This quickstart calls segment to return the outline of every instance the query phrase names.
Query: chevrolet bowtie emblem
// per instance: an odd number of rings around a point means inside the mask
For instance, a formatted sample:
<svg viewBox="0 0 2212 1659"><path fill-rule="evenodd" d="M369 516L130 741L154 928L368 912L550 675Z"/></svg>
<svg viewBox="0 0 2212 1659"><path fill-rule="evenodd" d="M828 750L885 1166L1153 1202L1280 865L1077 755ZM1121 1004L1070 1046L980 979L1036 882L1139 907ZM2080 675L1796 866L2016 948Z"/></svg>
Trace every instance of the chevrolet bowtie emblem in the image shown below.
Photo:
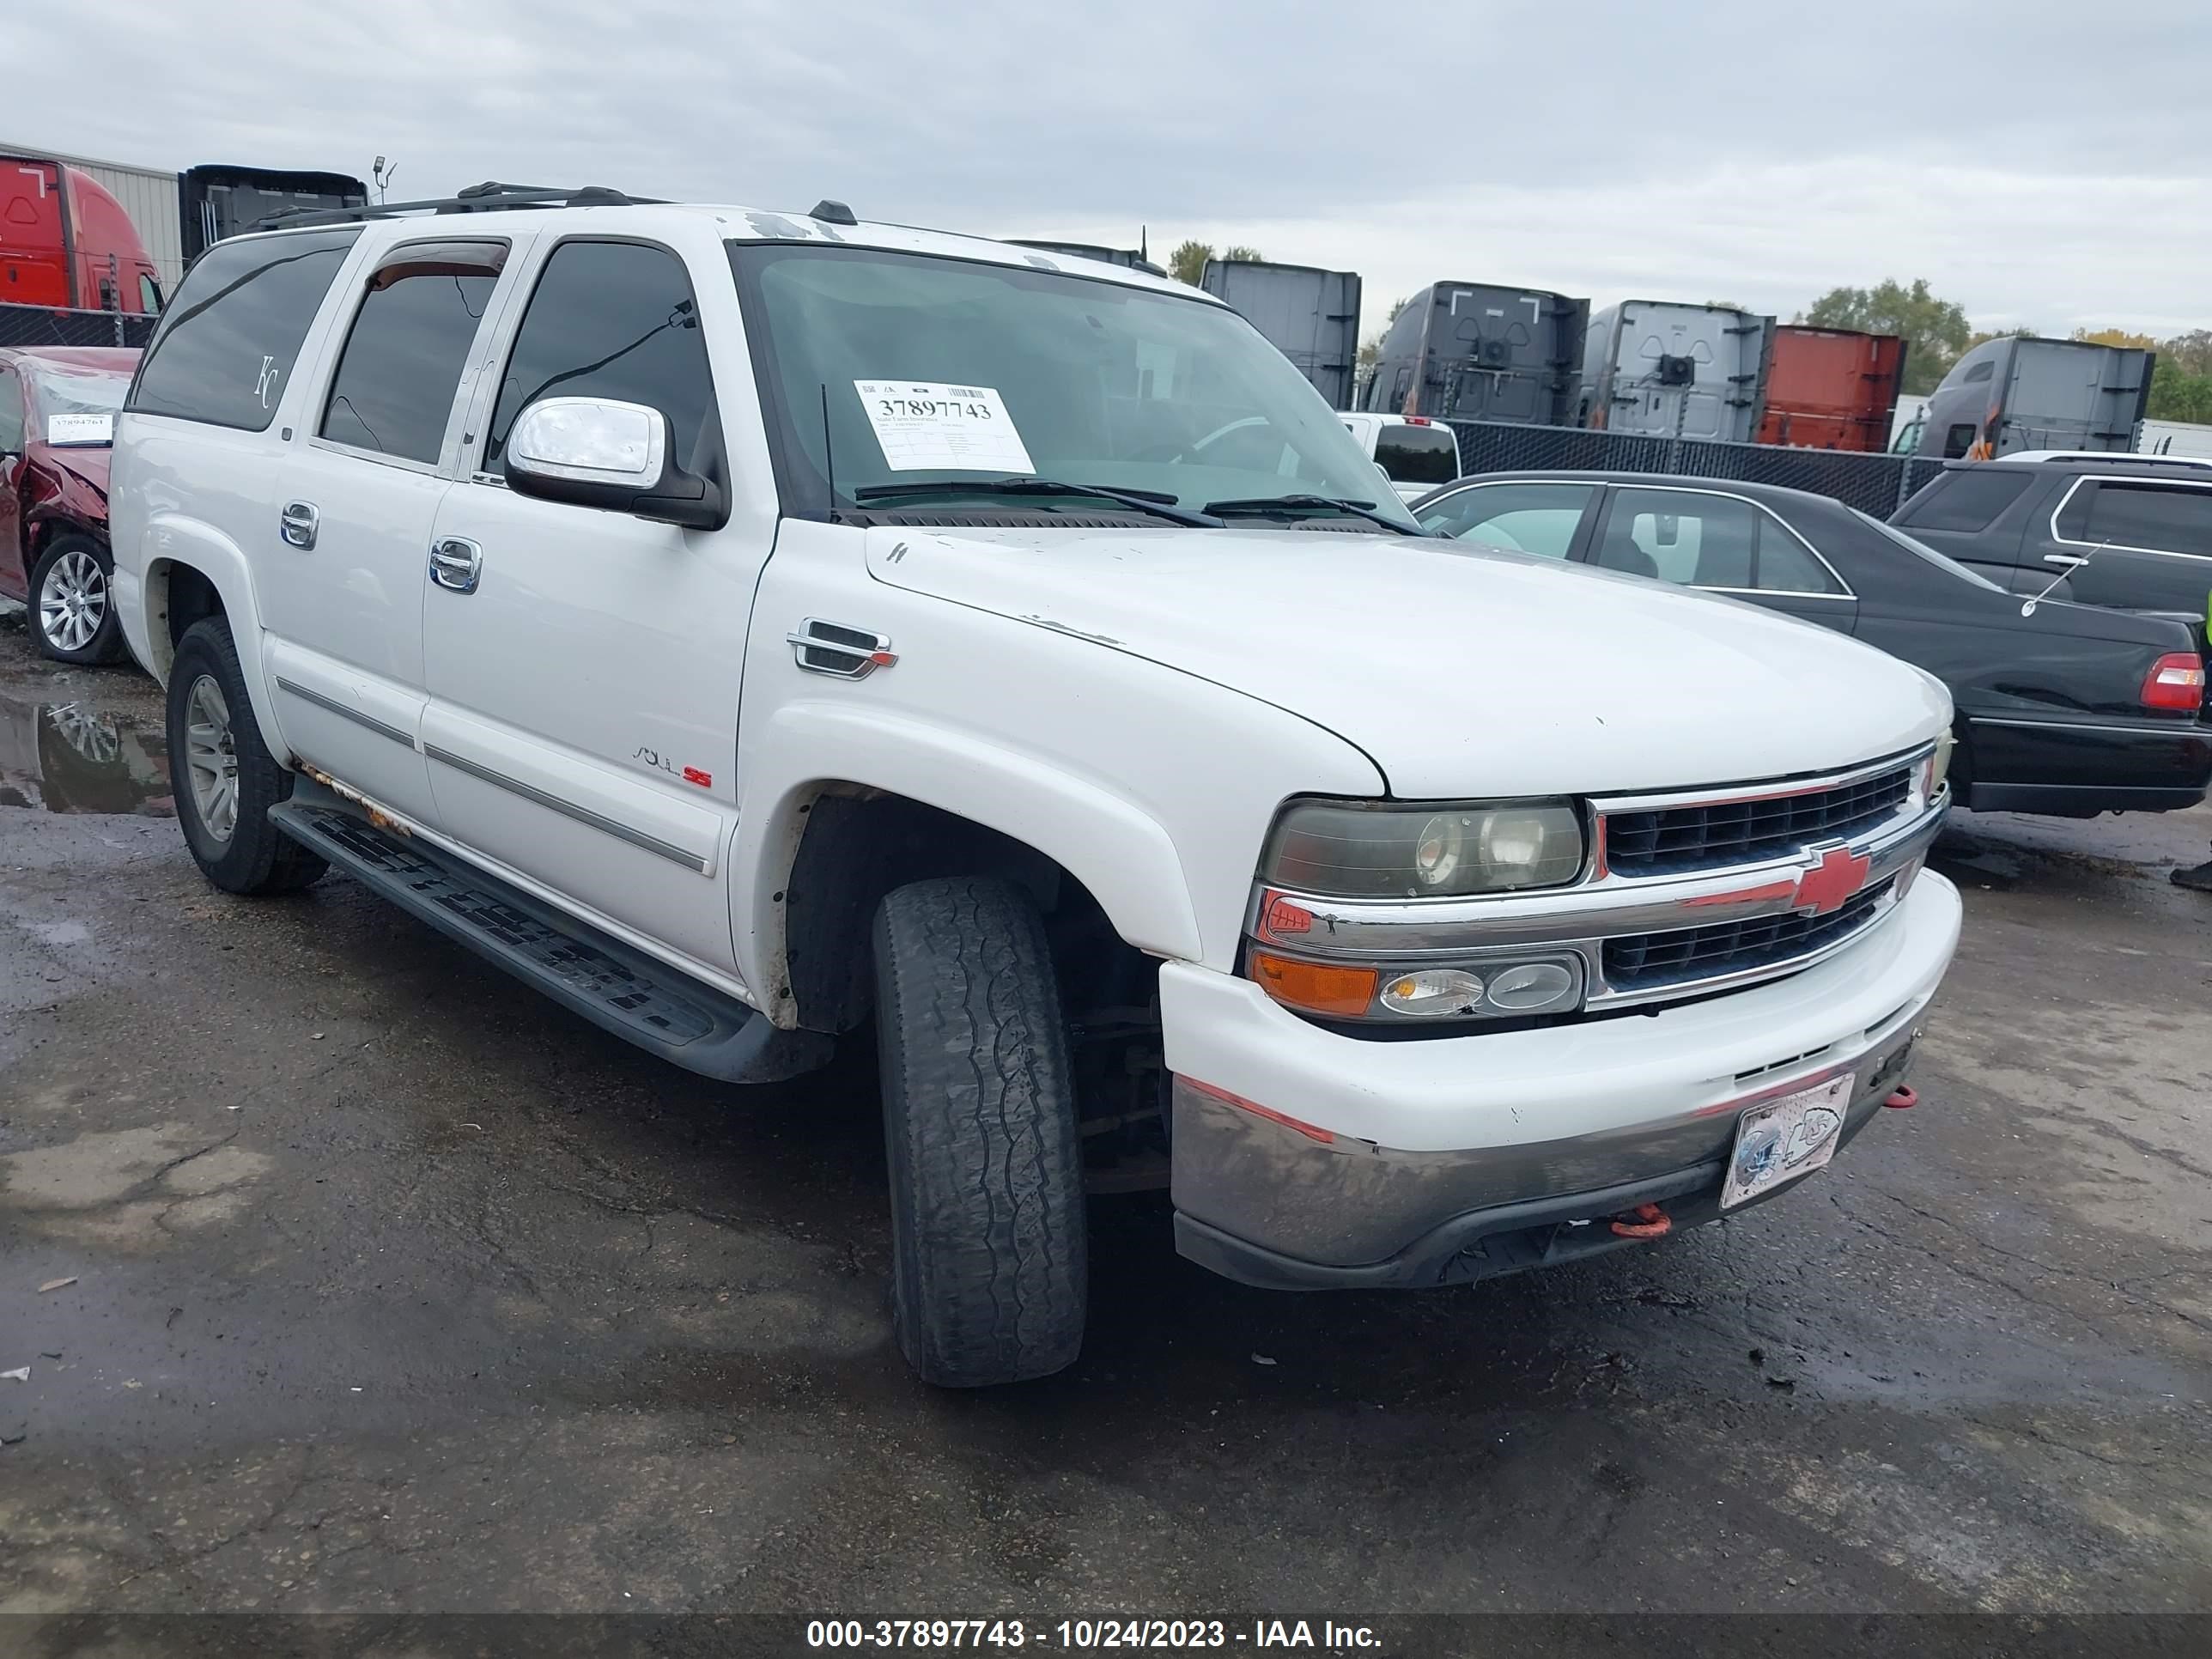
<svg viewBox="0 0 2212 1659"><path fill-rule="evenodd" d="M1833 912L1863 888L1869 872L1871 860L1865 855L1852 854L1847 847L1832 847L1797 883L1792 908L1821 916Z"/></svg>

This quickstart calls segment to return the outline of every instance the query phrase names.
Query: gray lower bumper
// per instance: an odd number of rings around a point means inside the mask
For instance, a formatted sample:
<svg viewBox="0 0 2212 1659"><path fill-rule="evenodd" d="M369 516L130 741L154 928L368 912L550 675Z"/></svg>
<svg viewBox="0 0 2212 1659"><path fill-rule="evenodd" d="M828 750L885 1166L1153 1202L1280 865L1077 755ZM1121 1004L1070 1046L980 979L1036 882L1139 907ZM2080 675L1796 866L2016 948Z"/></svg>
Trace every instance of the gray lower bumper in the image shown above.
<svg viewBox="0 0 2212 1659"><path fill-rule="evenodd" d="M1361 1142L1325 1141L1219 1099L1179 1089L1174 1111L1173 1182L1177 1249L1184 1255L1231 1279L1273 1289L1411 1288L1461 1283L1578 1258L1639 1241L1613 1235L1606 1220L1643 1202L1664 1203L1678 1232L1718 1215L1723 1176L1737 1124L1734 1110L1578 1139L1464 1152L1403 1154ZM1840 1133L1839 1151L1867 1124L1908 1073L1914 1031L1907 1025L1852 1063L1861 1076Z"/></svg>

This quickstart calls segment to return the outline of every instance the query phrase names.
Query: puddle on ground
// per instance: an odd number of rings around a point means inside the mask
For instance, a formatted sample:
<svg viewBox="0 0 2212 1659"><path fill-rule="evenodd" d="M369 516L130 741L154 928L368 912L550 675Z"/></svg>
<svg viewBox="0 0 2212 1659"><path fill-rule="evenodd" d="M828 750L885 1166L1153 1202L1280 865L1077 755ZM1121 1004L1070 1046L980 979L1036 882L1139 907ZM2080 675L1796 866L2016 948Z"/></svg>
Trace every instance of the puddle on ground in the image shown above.
<svg viewBox="0 0 2212 1659"><path fill-rule="evenodd" d="M29 702L0 695L0 805L35 808L59 813L131 814L165 817L175 815L164 735L161 731L80 702Z"/></svg>

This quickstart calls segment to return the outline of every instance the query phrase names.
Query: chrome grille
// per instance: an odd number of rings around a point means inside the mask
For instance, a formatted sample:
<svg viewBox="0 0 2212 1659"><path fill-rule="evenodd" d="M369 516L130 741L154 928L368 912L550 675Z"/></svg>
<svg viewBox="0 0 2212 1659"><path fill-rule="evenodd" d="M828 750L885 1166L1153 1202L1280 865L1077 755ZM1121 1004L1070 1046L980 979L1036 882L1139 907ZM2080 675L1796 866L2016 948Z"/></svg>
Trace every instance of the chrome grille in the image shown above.
<svg viewBox="0 0 2212 1659"><path fill-rule="evenodd" d="M1608 870L1630 876L1688 873L1788 855L1814 842L1848 838L1889 817L1906 800L1913 769L1911 763L1826 789L1766 798L1609 813L1606 818L1606 855Z"/></svg>
<svg viewBox="0 0 2212 1659"><path fill-rule="evenodd" d="M1864 890L1826 915L1787 915L1663 932L1619 936L1603 941L1605 981L1616 992L1644 991L1686 981L1712 979L1799 959L1844 938L1870 921L1894 883L1893 878Z"/></svg>

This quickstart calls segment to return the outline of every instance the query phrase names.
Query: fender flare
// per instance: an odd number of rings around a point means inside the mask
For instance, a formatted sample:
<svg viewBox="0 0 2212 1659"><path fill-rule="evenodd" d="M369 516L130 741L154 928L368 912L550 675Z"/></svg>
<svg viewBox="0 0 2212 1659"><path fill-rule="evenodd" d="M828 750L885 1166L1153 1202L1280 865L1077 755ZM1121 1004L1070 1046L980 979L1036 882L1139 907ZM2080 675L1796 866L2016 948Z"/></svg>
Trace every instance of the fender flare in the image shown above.
<svg viewBox="0 0 2212 1659"><path fill-rule="evenodd" d="M210 583L222 601L264 743L283 764L289 762L290 748L273 718L274 704L266 683L258 605L250 566L241 550L230 538L206 522L174 514L156 514L148 521L142 540L138 571L117 562L116 584L129 643L143 665L166 687L174 651L169 637L167 599L169 574L179 566L193 570Z"/></svg>
<svg viewBox="0 0 2212 1659"><path fill-rule="evenodd" d="M888 712L821 702L786 704L768 719L749 755L732 859L734 944L741 974L773 1008L785 988L783 890L807 821L803 811L828 783L858 785L904 796L997 831L1054 860L1091 892L1124 942L1151 955L1196 961L1202 957L1200 933L1180 857L1166 828L1139 805L1046 759L935 724Z"/></svg>

